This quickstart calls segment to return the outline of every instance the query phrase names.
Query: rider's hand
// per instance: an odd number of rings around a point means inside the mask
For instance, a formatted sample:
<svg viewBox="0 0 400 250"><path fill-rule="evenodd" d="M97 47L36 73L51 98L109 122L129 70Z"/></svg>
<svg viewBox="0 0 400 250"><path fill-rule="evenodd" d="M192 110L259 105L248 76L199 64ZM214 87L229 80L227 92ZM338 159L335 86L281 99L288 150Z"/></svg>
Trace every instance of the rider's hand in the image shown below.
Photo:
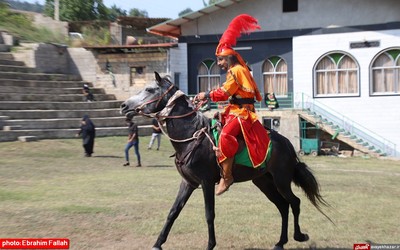
<svg viewBox="0 0 400 250"><path fill-rule="evenodd" d="M206 97L206 93L205 92L201 92L197 94L197 99L202 100L204 100Z"/></svg>

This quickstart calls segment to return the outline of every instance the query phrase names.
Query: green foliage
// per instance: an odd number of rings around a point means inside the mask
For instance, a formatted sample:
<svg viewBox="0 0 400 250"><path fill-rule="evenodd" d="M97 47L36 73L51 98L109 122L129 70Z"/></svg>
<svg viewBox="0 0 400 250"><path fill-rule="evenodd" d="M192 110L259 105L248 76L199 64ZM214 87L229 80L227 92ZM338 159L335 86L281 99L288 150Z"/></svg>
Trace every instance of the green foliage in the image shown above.
<svg viewBox="0 0 400 250"><path fill-rule="evenodd" d="M89 46L98 45L106 45L110 44L111 40L111 35L109 30L108 27L87 26L82 28L82 32L85 39L82 44Z"/></svg>
<svg viewBox="0 0 400 250"><path fill-rule="evenodd" d="M136 8L134 8L129 11L129 16L134 17L148 17L148 12L144 10L140 10Z"/></svg>
<svg viewBox="0 0 400 250"><path fill-rule="evenodd" d="M56 34L45 28L38 28L33 25L31 19L27 16L22 14L11 12L6 5L0 5L0 28L6 30L23 41L42 42L54 42L59 43L64 42L65 38L60 34Z"/></svg>
<svg viewBox="0 0 400 250"><path fill-rule="evenodd" d="M186 14L193 12L194 11L190 8L186 8L186 9L178 13L179 18L180 17Z"/></svg>
<svg viewBox="0 0 400 250"><path fill-rule="evenodd" d="M3 0L10 4L10 8L20 10L29 11L33 12L42 13L43 11L44 6L36 2L34 4L24 1L25 2L13 0Z"/></svg>
<svg viewBox="0 0 400 250"><path fill-rule="evenodd" d="M116 17L123 16L127 16L127 11L122 9L118 7L114 4L108 11L108 18L112 21L114 21L118 18Z"/></svg>
<svg viewBox="0 0 400 250"><path fill-rule="evenodd" d="M86 1L78 0L59 0L59 19L62 21L77 21L100 20L107 20L109 16L109 12L108 8L104 5L102 0L84 0ZM46 0L44 12L47 16L54 16L54 0Z"/></svg>

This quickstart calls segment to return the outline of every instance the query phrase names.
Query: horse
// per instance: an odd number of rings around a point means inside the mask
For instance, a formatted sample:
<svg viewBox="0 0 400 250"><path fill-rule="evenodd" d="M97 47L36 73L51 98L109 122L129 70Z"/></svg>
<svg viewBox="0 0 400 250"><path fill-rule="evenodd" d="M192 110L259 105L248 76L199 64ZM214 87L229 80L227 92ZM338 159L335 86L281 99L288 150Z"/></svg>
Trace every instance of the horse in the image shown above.
<svg viewBox="0 0 400 250"><path fill-rule="evenodd" d="M208 240L207 249L212 250L216 245L216 241L214 225L215 213L215 186L220 179L220 168L215 157L213 139L210 135L210 119L197 109L186 95L166 77L162 77L155 71L155 81L146 85L145 89L134 95L121 104L120 112L129 119L138 115L155 118L161 123L165 122L165 127L163 131L169 138L175 151L175 165L182 178L177 196L170 210L165 223L152 249L157 250L162 250L162 246L166 241L174 222L178 217L194 190L201 186L205 203L206 220L208 227ZM294 218L294 240L305 243L310 237L301 231L299 223L300 207L300 199L292 192L291 183L293 182L305 192L306 196L316 209L328 218L321 208L329 205L321 195L319 183L307 165L299 159L292 144L287 138L272 129L269 134L272 145L272 151L265 168L253 168L236 164L233 168L234 182L242 182L251 180L279 210L281 217L281 233L279 241L275 244L274 249L278 250L283 249L288 240L288 224L289 206L291 207Z"/></svg>

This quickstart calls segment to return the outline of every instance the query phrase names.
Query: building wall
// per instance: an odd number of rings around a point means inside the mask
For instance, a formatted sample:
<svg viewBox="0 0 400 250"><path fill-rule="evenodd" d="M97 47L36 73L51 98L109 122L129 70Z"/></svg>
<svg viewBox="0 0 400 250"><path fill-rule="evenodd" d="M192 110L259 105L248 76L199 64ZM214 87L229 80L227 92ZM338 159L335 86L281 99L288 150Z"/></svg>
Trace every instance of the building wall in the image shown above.
<svg viewBox="0 0 400 250"><path fill-rule="evenodd" d="M48 73L67 74L80 75L83 81L89 82L93 83L94 87L105 89L107 93L115 95L118 100L124 100L143 89L146 83L154 81L154 71L159 72L163 76L168 75L167 66L167 57L168 51L164 50L156 50L138 53L101 54L82 48L73 48L61 47L50 44L21 44L24 46L13 53L14 58L19 61L23 61L28 67L36 68L37 72ZM130 67L143 66L143 75L132 79L132 85L131 82ZM106 69L107 59L112 68L112 75ZM182 77L187 77L184 73Z"/></svg>
<svg viewBox="0 0 400 250"><path fill-rule="evenodd" d="M314 101L328 107L333 110L392 142L396 143L398 152L400 148L400 134L397 129L400 127L400 114L397 109L400 105L400 96L370 96L370 68L373 58L383 50L394 47L400 48L400 30L388 30L386 31L374 31L319 35L295 37L293 40L293 76L295 81L294 88L294 92L297 93L294 104L300 104L302 96L300 93L304 93L312 99L313 93L313 69L318 59L326 53L334 51L339 51L346 52L353 56L360 68L360 97L350 97L314 98ZM372 48L364 48L350 49L350 42L364 41L379 40L381 46Z"/></svg>
<svg viewBox="0 0 400 250"><path fill-rule="evenodd" d="M182 36L214 34L222 34L233 17L243 13L247 13L257 18L261 27L261 31L275 31L295 29L338 27L375 24L380 23L387 23L400 21L400 1L394 0L384 0L380 1L372 0L354 0L350 1L344 0L327 1L315 0L298 0L298 12L282 13L282 1L270 0L246 0L230 6L226 8L201 17L194 21L186 23L182 25Z"/></svg>
<svg viewBox="0 0 400 250"><path fill-rule="evenodd" d="M116 95L118 100L124 100L143 89L147 83L154 81L154 71L157 71L162 76L168 75L167 68L167 51L152 51L154 52L142 53L102 54L95 54L95 64L96 78L94 82L96 87L104 88L108 93ZM131 75L130 73L131 67L143 67L143 73L139 76L133 78L131 83ZM108 60L112 74L110 74L106 69L106 64ZM112 80L114 76L115 81Z"/></svg>
<svg viewBox="0 0 400 250"><path fill-rule="evenodd" d="M266 39L254 41L239 41L236 48L237 50L252 69L253 76L258 85L261 92L264 92L263 74L262 69L264 62L269 58L273 56L278 56L284 59L288 67L288 91L292 92L293 81L292 76L292 38L281 39ZM194 94L198 93L198 82L197 76L198 68L201 62L208 59L216 60L215 51L218 43L206 43L199 38L197 42L191 42L188 45L188 53L191 57L188 57L188 91L189 94ZM225 79L225 72L221 71L222 76L221 83L223 83ZM240 48L247 48L241 51Z"/></svg>
<svg viewBox="0 0 400 250"><path fill-rule="evenodd" d="M16 47L16 50L13 51L13 55L16 60L24 62L26 66L30 67L35 68L40 72L45 73L50 73L69 74L69 67L68 52L67 47L52 45L54 44L34 43L21 43L21 47Z"/></svg>
<svg viewBox="0 0 400 250"><path fill-rule="evenodd" d="M180 43L179 42L178 47L171 48L169 51L169 68L168 73L172 78L174 83L178 85L179 83L179 87L183 92L188 93L188 57L187 44L185 43ZM174 78L179 77L179 80Z"/></svg>

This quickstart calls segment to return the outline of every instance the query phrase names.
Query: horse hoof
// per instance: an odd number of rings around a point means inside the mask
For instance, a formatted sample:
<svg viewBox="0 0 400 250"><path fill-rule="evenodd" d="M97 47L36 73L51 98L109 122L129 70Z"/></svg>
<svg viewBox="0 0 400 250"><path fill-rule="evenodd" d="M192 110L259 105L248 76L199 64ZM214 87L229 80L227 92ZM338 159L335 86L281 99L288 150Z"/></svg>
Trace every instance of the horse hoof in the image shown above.
<svg viewBox="0 0 400 250"><path fill-rule="evenodd" d="M309 240L309 238L308 234L301 234L297 236L294 236L294 239L299 242L304 242Z"/></svg>
<svg viewBox="0 0 400 250"><path fill-rule="evenodd" d="M272 250L284 250L284 248L280 246L277 245L276 244Z"/></svg>
<svg viewBox="0 0 400 250"><path fill-rule="evenodd" d="M162 248L160 247L153 247L152 250L162 250Z"/></svg>

